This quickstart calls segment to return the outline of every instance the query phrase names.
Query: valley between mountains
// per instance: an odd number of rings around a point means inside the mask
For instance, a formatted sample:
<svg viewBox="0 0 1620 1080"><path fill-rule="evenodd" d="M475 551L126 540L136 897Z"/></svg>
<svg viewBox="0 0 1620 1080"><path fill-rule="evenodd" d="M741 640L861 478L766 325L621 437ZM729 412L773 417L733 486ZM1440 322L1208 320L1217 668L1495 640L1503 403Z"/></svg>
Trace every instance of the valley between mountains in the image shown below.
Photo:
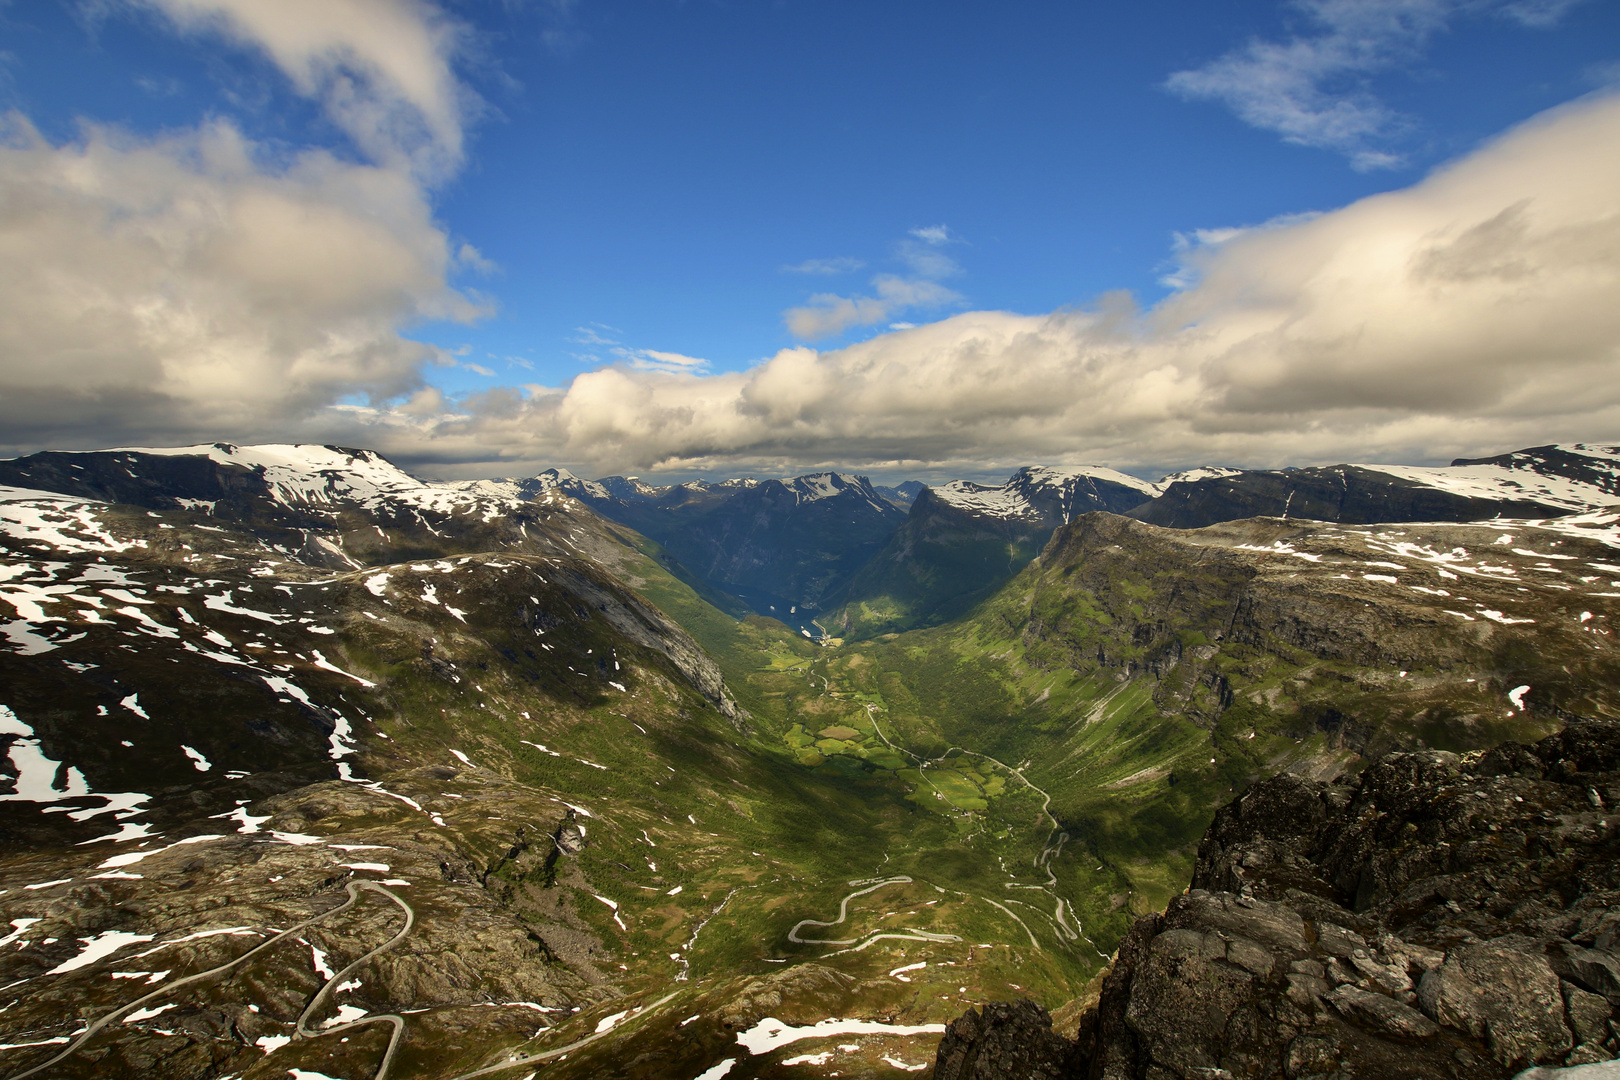
<svg viewBox="0 0 1620 1080"><path fill-rule="evenodd" d="M49 452L0 464L0 1076L204 1078L738 1077L930 1075L945 1027L974 1005L1030 997L1068 1034L1120 1039L1149 919L1183 919L1195 877L1241 888L1242 838L1199 842L1255 781L1332 790L1414 752L1474 768L1484 752L1620 718L1620 451L1588 445L1543 447L1433 470L1370 465L1270 472L1206 469L1152 483L1102 469L1023 469L1003 485L880 486L842 474L657 488L629 478L422 482L363 449L219 444L173 450ZM1567 1055L1532 1040L1498 1055L1482 1027L1463 1076L1505 1075ZM1149 1058L1132 1049L1129 1075L1219 1075L1220 1057ZM1284 903L1291 882L1268 847L1255 902Z"/></svg>

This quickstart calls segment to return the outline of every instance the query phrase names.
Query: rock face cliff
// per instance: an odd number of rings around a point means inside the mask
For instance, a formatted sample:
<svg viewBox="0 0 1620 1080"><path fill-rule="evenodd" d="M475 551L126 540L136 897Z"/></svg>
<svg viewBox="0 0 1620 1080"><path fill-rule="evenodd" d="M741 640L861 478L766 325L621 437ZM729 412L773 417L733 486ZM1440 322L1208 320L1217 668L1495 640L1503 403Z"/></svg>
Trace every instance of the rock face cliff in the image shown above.
<svg viewBox="0 0 1620 1080"><path fill-rule="evenodd" d="M1052 1037L1039 1010L967 1016L953 1024L941 1047L935 1075L957 1079L1025 1076L1134 1080L1342 1077L1497 1078L1538 1066L1553 1068L1612 1060L1620 1045L1620 723L1587 720L1531 745L1512 743L1465 757L1439 752L1390 754L1350 781L1329 785L1282 775L1255 785L1220 811L1201 843L1192 887L1163 912L1140 919L1122 944L1095 1006L1085 1013L1075 1043ZM1040 1059L1006 1069L1006 1045L1042 1046Z"/></svg>
<svg viewBox="0 0 1620 1080"><path fill-rule="evenodd" d="M978 514L940 498L933 490L925 488L914 501L909 515L889 539L887 545L854 575L847 587L842 605L827 623L838 636L859 639L944 622L971 609L1030 562L1062 521Z"/></svg>

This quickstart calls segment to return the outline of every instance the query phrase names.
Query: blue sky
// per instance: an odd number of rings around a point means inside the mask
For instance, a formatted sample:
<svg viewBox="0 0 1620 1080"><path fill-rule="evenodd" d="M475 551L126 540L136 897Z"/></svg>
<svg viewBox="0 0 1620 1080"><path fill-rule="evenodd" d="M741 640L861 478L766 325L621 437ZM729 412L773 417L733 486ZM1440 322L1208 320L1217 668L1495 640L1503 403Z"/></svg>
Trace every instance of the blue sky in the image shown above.
<svg viewBox="0 0 1620 1080"><path fill-rule="evenodd" d="M1573 101L1600 108L1620 66L1620 6L1603 0L1344 0L1111 4L551 2L293 1L244 16L246 0L99 1L0 5L0 91L35 153L97 158L113 179L127 169L132 186L204 183L223 206L250 183L309 207L339 182L344 226L371 219L399 242L397 275L321 323L301 308L309 340L375 336L339 360L306 341L274 357L273 330L233 325L212 342L194 324L224 325L290 287L244 284L214 315L189 296L185 347L207 356L155 405L136 392L80 408L134 440L362 436L431 471L480 473L548 463L678 473L846 465L888 474L987 474L1024 460L1103 456L1137 472L1205 459L1190 431L1167 441L1117 415L1071 444L1038 430L1024 443L818 433L802 402L783 424L810 426L787 442L739 435L722 423L661 442L641 437L672 424L658 409L615 420L560 400L581 373L619 371L624 385L596 387L602 402L679 399L675 413L720 409L735 390L753 415L772 412L723 376L754 380L775 357L834 356L858 368L911 326L963 326L983 344L975 313L1115 312L1128 290L1138 325L1193 293L1235 230L1341 210L1378 193L1410 191L1440 164L1467 160L1517 125ZM1250 463L1347 451L1362 431L1367 456L1440 456L1537 429L1524 408L1500 423L1470 396L1399 416L1339 418L1334 439L1300 442L1325 419L1304 405L1288 423L1239 420L1210 433L1209 456ZM50 423L15 416L14 451L84 437L64 404ZM245 387L261 376L299 384L256 410ZM15 400L48 400L53 387L39 375L17 378ZM106 216L180 213L167 187L149 203ZM1606 438L1607 415L1543 427ZM176 343L123 362L174 371ZM219 167L206 140L236 141L246 163ZM91 342L103 359L93 382L120 364L115 346ZM393 184L377 212L355 187ZM139 320L150 281L120 301ZM295 288L334 292L315 272ZM1007 405L1020 424L1041 409ZM26 338L2 344L37 359ZM1588 349L1610 357L1602 329Z"/></svg>

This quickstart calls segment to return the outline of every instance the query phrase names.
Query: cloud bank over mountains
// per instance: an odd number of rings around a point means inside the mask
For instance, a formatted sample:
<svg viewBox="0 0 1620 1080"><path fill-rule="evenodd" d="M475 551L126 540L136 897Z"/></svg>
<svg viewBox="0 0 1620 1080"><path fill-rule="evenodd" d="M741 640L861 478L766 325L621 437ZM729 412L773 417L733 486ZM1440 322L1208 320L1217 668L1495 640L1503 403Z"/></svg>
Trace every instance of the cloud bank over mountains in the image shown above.
<svg viewBox="0 0 1620 1080"><path fill-rule="evenodd" d="M492 448L511 461L578 461L602 470L793 468L828 462L867 467L971 469L1036 460L1090 460L1149 471L1205 460L1264 465L1376 457L1417 460L1620 430L1620 99L1608 94L1543 115L1406 190L1379 195L1312 218L1226 233L1181 255L1190 283L1151 311L1136 311L1124 296L1105 297L1095 308L1038 315L974 311L835 350L787 349L745 372L689 375L611 366L577 376L570 386L493 394L467 402L464 412L401 419L385 410L356 411L354 423L393 450L471 463L487 460Z"/></svg>
<svg viewBox="0 0 1620 1080"><path fill-rule="evenodd" d="M0 423L13 443L81 444L104 439L181 440L297 424L344 396L361 393L384 399L412 390L433 351L400 335L401 326L422 316L473 318L481 306L445 284L452 257L420 187L402 173L310 151L275 169L260 166L253 146L225 121L144 144L105 129L88 129L76 145L53 147L19 116L5 123L0 164Z"/></svg>
<svg viewBox="0 0 1620 1080"><path fill-rule="evenodd" d="M184 33L216 35L260 50L353 141L354 151L270 152L223 120L149 140L89 125L73 143L53 144L13 113L0 138L0 425L11 453L51 447L297 439L374 446L423 471L445 475L513 474L560 463L591 474L622 471L787 472L818 466L973 475L1028 462L1090 461L1147 473L1207 461L1251 465L1375 459L1416 461L1620 431L1620 96L1597 94L1540 116L1414 185L1324 213L1241 229L1205 229L1176 253L1175 293L1146 312L1122 294L1049 315L972 310L834 350L790 347L744 371L708 373L702 360L667 351L631 350L561 386L506 386L452 402L421 379L425 366L454 359L408 336L423 319L478 320L490 304L452 281L483 261L432 217L432 192L463 160L465 120L477 107L453 76L463 39L454 25L426 4L351 0L264 6L241 0L152 0ZM801 340L955 303L948 231L930 226L904 240L908 275L872 279L872 295L823 293L783 318ZM807 273L858 268L831 261L791 268ZM386 7L382 33L361 32Z"/></svg>

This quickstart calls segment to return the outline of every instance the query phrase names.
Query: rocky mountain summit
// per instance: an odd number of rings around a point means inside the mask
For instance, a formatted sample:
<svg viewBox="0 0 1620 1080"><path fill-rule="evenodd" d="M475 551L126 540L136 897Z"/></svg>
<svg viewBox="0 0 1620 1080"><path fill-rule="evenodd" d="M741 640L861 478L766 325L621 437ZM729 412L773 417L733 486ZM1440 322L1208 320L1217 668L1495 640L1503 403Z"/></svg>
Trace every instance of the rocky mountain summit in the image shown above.
<svg viewBox="0 0 1620 1080"><path fill-rule="evenodd" d="M1022 520L1052 528L1072 520L1077 514L1099 509L1122 513L1160 494L1162 487L1104 467L1085 467L1024 466L1000 486L985 486L958 479L933 490L937 499L951 506L982 516Z"/></svg>
<svg viewBox="0 0 1620 1080"><path fill-rule="evenodd" d="M1532 744L1510 743L1462 757L1437 751L1390 754L1358 776L1323 783L1283 774L1255 785L1219 812L1200 845L1191 887L1162 913L1141 918L1125 939L1074 1041L1052 1035L1049 1018L1030 1004L969 1014L953 1024L937 1054L936 1080L1001 1077L1146 1078L1498 1078L1541 1066L1532 1076L1561 1076L1561 1067L1612 1061L1620 1045L1620 722L1587 720Z"/></svg>

